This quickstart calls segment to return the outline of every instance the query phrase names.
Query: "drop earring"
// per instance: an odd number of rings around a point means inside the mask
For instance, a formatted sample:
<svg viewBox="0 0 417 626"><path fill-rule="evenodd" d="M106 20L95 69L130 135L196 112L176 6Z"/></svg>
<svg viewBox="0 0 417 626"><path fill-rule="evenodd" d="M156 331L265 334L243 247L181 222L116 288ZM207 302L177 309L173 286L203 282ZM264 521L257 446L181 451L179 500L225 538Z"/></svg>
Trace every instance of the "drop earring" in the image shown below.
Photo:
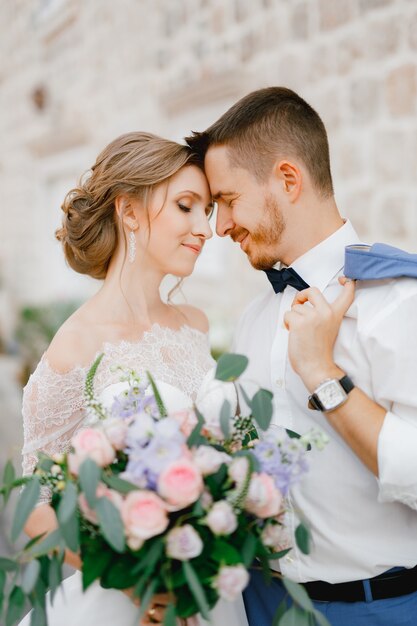
<svg viewBox="0 0 417 626"><path fill-rule="evenodd" d="M136 240L135 235L133 230L131 230L129 234L128 255L129 263L132 263L131 264L135 261L136 255Z"/></svg>

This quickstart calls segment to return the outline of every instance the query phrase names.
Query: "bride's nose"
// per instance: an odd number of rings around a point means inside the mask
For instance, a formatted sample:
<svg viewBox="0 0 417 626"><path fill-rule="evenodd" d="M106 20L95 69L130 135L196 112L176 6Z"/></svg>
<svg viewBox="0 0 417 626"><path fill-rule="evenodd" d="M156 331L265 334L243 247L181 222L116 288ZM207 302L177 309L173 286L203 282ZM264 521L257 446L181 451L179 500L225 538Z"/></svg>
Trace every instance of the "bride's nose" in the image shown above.
<svg viewBox="0 0 417 626"><path fill-rule="evenodd" d="M213 236L213 232L210 226L209 220L206 214L202 214L194 224L192 232L193 235L203 239L209 239Z"/></svg>

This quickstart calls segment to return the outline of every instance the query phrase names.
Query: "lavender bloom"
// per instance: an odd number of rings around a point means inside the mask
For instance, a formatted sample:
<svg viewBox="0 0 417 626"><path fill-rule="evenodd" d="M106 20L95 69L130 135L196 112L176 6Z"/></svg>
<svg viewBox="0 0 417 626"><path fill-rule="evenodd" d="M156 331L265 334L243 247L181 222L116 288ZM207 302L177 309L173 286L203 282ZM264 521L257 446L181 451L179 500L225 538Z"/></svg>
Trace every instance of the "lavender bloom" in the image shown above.
<svg viewBox="0 0 417 626"><path fill-rule="evenodd" d="M113 417L121 418L125 419L140 413L145 413L153 417L158 418L159 416L159 412L156 400L153 395L144 395L143 389L138 386L133 386L128 389L115 398L111 408L111 413Z"/></svg>
<svg viewBox="0 0 417 626"><path fill-rule="evenodd" d="M308 466L305 456L305 449L296 439L292 439L288 437L279 441L263 440L254 446L253 451L261 466L261 470L272 476L277 487L284 496L287 495L289 488L296 484L307 470Z"/></svg>
<svg viewBox="0 0 417 626"><path fill-rule="evenodd" d="M143 462L148 470L158 475L167 465L176 460L182 455L182 444L177 441L162 436L156 435L145 449L143 452Z"/></svg>

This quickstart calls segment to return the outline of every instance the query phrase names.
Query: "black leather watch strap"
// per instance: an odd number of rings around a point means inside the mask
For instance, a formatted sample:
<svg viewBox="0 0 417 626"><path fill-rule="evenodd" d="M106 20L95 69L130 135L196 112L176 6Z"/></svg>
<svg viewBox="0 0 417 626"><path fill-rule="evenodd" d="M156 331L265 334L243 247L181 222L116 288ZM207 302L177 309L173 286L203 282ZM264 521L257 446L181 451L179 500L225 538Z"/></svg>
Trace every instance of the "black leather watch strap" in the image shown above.
<svg viewBox="0 0 417 626"><path fill-rule="evenodd" d="M350 377L346 375L339 379L339 382L344 390L347 394L354 388L354 384Z"/></svg>

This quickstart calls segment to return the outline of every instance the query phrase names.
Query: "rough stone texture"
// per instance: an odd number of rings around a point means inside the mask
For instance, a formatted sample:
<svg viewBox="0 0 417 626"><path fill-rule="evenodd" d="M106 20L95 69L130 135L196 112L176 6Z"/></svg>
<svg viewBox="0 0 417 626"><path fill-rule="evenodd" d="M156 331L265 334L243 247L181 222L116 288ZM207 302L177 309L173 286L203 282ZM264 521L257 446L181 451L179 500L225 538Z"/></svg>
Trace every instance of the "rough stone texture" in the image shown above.
<svg viewBox="0 0 417 626"><path fill-rule="evenodd" d="M368 240L392 240L411 250L416 249L417 214L417 16L415 0L190 0L132 0L89 2L78 0L4 0L0 7L0 108L4 112L0 119L0 182L2 193L0 232L8 234L0 239L0 274L14 310L24 302L90 295L98 284L66 269L53 233L60 220L59 207L65 192L91 164L99 150L115 136L132 129L144 129L179 139L191 130L204 128L250 89L282 83L298 91L319 111L328 129L337 201L343 214L353 217L361 235ZM185 282L189 298L209 311L216 336L230 337L229 331L246 302L265 284L261 277L251 270L245 258L227 242L212 239L194 276ZM226 295L218 298L219 280ZM401 181L401 196L396 195Z"/></svg>
<svg viewBox="0 0 417 626"><path fill-rule="evenodd" d="M388 76L385 85L387 102L389 110L393 117L411 116L415 114L416 108L417 84L417 67L415 63L409 63L393 70Z"/></svg>

